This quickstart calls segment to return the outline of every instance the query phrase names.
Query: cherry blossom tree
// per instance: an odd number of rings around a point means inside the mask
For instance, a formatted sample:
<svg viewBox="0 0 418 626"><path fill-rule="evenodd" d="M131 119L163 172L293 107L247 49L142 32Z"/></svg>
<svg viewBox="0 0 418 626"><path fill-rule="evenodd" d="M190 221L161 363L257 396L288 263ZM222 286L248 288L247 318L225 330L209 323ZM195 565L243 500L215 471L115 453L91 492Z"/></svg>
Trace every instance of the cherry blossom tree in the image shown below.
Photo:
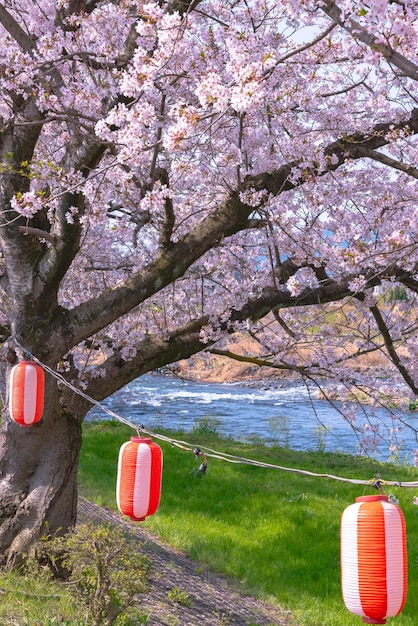
<svg viewBox="0 0 418 626"><path fill-rule="evenodd" d="M376 403L392 392L383 381L380 385L353 365L366 354L378 350L387 360L392 383L403 383L412 402L418 393L416 320L417 266L417 153L418 3L414 0L172 0L157 2L130 0L5 0L0 6L1 59L0 64L0 190L2 383L6 405L8 368L28 352L98 402L146 372L211 348L225 350L223 339L241 330L253 334L264 348L259 361L315 379L322 375L350 390L361 389ZM0 438L0 548L3 560L11 565L48 526L49 532L70 528L76 519L77 493L76 478L83 420L91 404L47 373L43 420L28 429L13 423L5 407ZM379 289L390 295L396 287L404 299L382 300ZM311 351L301 361L301 350L308 341ZM338 325L331 312L339 305Z"/></svg>

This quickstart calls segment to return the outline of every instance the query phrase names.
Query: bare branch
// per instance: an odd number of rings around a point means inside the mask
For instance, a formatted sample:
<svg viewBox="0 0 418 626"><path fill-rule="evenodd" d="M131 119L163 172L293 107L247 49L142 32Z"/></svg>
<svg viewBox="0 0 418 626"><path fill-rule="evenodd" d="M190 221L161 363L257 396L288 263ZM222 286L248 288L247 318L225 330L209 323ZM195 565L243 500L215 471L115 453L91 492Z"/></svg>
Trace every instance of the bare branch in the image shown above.
<svg viewBox="0 0 418 626"><path fill-rule="evenodd" d="M291 336L293 338L297 337L296 336L292 329L288 326L284 320L280 315L278 311L273 311L273 314L276 320L287 334Z"/></svg>
<svg viewBox="0 0 418 626"><path fill-rule="evenodd" d="M242 355L237 354L229 350L224 350L213 348L207 351L212 354L221 356L225 356L234 360L241 362L249 363L261 367L268 367L274 369L289 371L289 370L294 371L302 372L306 369L308 372L308 368L287 364L282 363L276 364L264 358Z"/></svg>
<svg viewBox="0 0 418 626"><path fill-rule="evenodd" d="M379 308L375 305L370 308L379 330L382 336L387 350L392 361L398 370L408 386L417 397L418 395L418 388L405 366L403 365L394 345L390 332L384 320Z"/></svg>
<svg viewBox="0 0 418 626"><path fill-rule="evenodd" d="M281 56L276 62L275 67L293 56L299 54L312 47L328 36L337 25L337 22L333 23L316 37L311 41L296 48ZM267 74L271 74L272 68L265 73Z"/></svg>

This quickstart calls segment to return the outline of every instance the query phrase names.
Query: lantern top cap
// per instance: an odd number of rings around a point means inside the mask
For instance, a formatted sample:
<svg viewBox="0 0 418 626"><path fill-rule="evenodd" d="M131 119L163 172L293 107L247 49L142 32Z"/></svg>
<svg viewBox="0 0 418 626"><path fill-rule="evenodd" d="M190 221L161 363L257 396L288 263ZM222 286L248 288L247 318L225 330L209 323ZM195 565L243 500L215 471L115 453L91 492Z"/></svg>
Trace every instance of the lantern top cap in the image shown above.
<svg viewBox="0 0 418 626"><path fill-rule="evenodd" d="M17 361L19 362L15 365L29 365L27 364L33 365L42 369L35 361L30 359L31 358L24 358L24 359Z"/></svg>
<svg viewBox="0 0 418 626"><path fill-rule="evenodd" d="M152 442L152 439L149 437L132 436L130 439L131 442L136 443L148 443Z"/></svg>
<svg viewBox="0 0 418 626"><path fill-rule="evenodd" d="M388 501L388 497L387 495L379 494L380 495L375 495L361 496L356 498L356 502L363 502L384 501Z"/></svg>

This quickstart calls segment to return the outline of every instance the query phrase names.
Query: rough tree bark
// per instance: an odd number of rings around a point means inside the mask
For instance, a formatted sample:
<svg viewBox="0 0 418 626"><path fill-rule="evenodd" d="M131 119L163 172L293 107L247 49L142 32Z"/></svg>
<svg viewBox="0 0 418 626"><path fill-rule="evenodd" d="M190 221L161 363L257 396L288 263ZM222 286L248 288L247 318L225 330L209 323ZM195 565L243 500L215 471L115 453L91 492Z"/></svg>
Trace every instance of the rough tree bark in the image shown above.
<svg viewBox="0 0 418 626"><path fill-rule="evenodd" d="M1 471L0 490L1 496L0 519L0 552L9 566L13 565L23 552L28 550L34 539L40 536L62 532L73 526L76 520L77 494L77 471L81 440L81 423L69 410L62 410L58 403L52 404L51 399L52 393L47 394L48 405L42 423L28 428L22 428L10 421L6 421L0 436Z"/></svg>
<svg viewBox="0 0 418 626"><path fill-rule="evenodd" d="M119 56L110 62L82 50L68 56L64 49L55 63L40 63L36 81L22 96L20 88L4 90L11 113L6 125L0 118L0 237L3 262L0 284L7 300L3 306L8 322L0 328L0 387L6 401L0 433L0 561L13 565L40 535L64 532L75 523L77 503L77 469L81 443L81 425L91 404L47 374L44 417L40 423L27 429L12 423L7 410L7 372L21 355L19 344L53 369L76 347L186 275L194 263L238 233L267 226L261 199L257 210L241 201L241 193L253 190L263 196L275 197L335 171L349 161L372 160L402 170L402 164L378 150L387 144L392 133L408 136L418 133L418 109L411 109L409 119L385 121L366 132L341 137L323 146L321 162L311 161L308 168L298 167L304 162L300 157L243 179L238 171L235 189L228 182L213 202L202 198L202 205L187 209L197 216L186 233L171 241L175 219L173 205L167 197L164 211L154 219L160 222L160 238L149 261L111 285L81 299L81 303L67 308L60 304L59 290L82 245L82 219L94 203L73 180L82 181L94 177L100 164L105 170L119 146L97 139L95 125L119 100L117 94L101 99L96 118L80 115L72 106L57 108L49 118L38 109L33 93L39 85L59 101L64 77L58 72L66 70L67 87L76 81L80 66L87 74L108 66L119 71L132 60L137 42L136 20L148 19L129 10ZM326 264L284 261L277 255L270 286L232 311L219 311L219 317L234 322L260 319L272 310L338 301L351 294L349 284L360 273L369 289L387 278L392 278L418 293L415 273L385 262L380 267L359 267L353 275L327 273ZM174 330L167 328L164 337L149 334L135 345L136 355L129 360L124 359L120 347L101 365L106 374L86 381L89 396L100 401L144 373L195 354L212 343L202 343L200 332L210 319L204 315ZM12 200L31 190L31 164L37 165L37 149L42 158L48 153L41 144L53 137L57 138L51 153L59 155L52 166L64 174L53 179L57 191L52 211L48 212L48 185L42 190L44 205L33 217L25 217L13 210ZM5 7L0 6L0 24L25 58L30 58L36 46L36 37L26 31ZM138 201L156 184L169 185L168 173L158 169L158 148L151 146L156 155L140 181L134 168L131 173ZM284 285L299 269L308 267L315 273L318 285L293 296ZM105 2L67 2L66 14L81 12L80 21ZM189 12L198 5L200 0L173 0L164 11ZM159 119L163 119L165 100L181 76L174 76L172 84L157 84L161 103ZM134 205L131 216L139 231L150 217L145 210L138 216ZM326 1L322 7L337 23L341 19L333 1ZM414 72L396 52L390 60L411 76ZM344 22L343 27L363 39L355 24ZM155 146L159 146L162 129L156 122ZM119 103L129 108L134 102L122 94ZM58 8L54 24L58 25L65 16ZM76 372L70 369L64 376L76 381ZM408 166L408 175L418 177L416 169ZM67 34L77 27L77 20L68 25ZM65 133L66 142L60 142L60 132ZM228 332L234 329L219 321ZM68 210L75 209L70 220ZM147 59L154 53L150 47Z"/></svg>

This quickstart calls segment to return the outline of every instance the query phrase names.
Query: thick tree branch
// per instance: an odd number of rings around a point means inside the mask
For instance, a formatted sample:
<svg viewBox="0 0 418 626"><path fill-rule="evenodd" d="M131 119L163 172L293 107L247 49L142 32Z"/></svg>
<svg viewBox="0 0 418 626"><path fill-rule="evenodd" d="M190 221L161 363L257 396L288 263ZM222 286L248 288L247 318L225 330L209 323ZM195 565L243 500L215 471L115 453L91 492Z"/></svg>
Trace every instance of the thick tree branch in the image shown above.
<svg viewBox="0 0 418 626"><path fill-rule="evenodd" d="M70 266L79 249L80 244L81 228L80 218L85 214L85 203L83 194L77 189L63 192L59 199L51 231L53 245L46 250L39 262L38 273L41 280L41 287L45 298L55 298L61 280ZM73 170L81 172L85 178L94 170L105 153L106 147L93 136L87 135L83 141L78 135L79 144L68 142L65 155L61 163L64 170L69 171ZM72 216L72 220L68 220L68 213L73 206L78 210Z"/></svg>
<svg viewBox="0 0 418 626"><path fill-rule="evenodd" d="M322 304L339 301L347 297L358 295L348 287L354 279L361 274L365 279L365 288L370 289L381 284L383 280L395 279L404 284L413 279L415 271L407 272L396 266L385 266L379 271L359 267L358 272L344 276L337 280L328 279L322 282L318 287L306 288L295 297L286 289L266 288L260 297L248 300L246 304L238 311L234 310L231 315L231 322L240 322L248 319L257 320L263 317L269 312L283 308L289 308Z"/></svg>
<svg viewBox="0 0 418 626"><path fill-rule="evenodd" d="M178 11L180 15L184 15L192 11L200 4L201 0L170 0L166 6L166 13L172 13Z"/></svg>
<svg viewBox="0 0 418 626"><path fill-rule="evenodd" d="M418 168L414 167L413 165L407 164L375 150L365 147L357 146L357 152L362 153L364 157L369 158L382 164L392 168L403 172L414 178L418 178Z"/></svg>
<svg viewBox="0 0 418 626"><path fill-rule="evenodd" d="M24 193L29 190L30 183L29 178L22 169L22 162L30 163L42 128L42 117L32 97L25 100L17 99L14 105L14 113L16 124L8 124L0 136L0 162L8 165L0 173L0 205L2 209L0 213L0 235L3 255L6 263L9 294L16 298L15 305L19 310L24 300L28 297L34 307L33 296L34 277L33 267L34 261L43 255L43 246L36 237L23 237L17 228L26 224L26 219L12 212L10 204L12 198L17 192ZM36 121L41 123L32 125L20 124L27 121Z"/></svg>
<svg viewBox="0 0 418 626"><path fill-rule="evenodd" d="M157 336L149 335L136 346L136 356L130 360L123 360L119 348L116 352L97 367L106 371L106 378L94 377L88 381L86 393L98 401L102 400L121 388L139 376L158 368L188 357L205 349L209 344L203 343L200 336L201 329L208 323L209 319L206 315L170 333L163 339ZM75 410L80 410L81 414L91 408L90 403L79 396L75 397L71 391L64 389L62 401L66 406L70 401Z"/></svg>
<svg viewBox="0 0 418 626"><path fill-rule="evenodd" d="M98 400L105 398L139 376L159 367L187 358L203 350L208 350L214 341L202 341L201 332L209 322L209 316L203 316L169 333L166 338L150 335L135 346L136 356L128 361L122 360L119 350L97 367L106 369L106 378L94 377L89 382L87 393ZM235 309L230 312L229 320L218 325L224 332L233 334L235 331L234 322L242 322L248 319L256 320L260 319L273 310L306 306L315 306L319 304L341 300L346 297L356 295L347 287L354 276L349 276L339 283L330 281L318 288L306 290L297 297L291 295L289 290L268 289L258 298L251 299L239 310ZM380 278L374 274L368 286L379 284ZM303 370L299 367L297 372L308 374L308 369ZM81 403L86 402L78 399Z"/></svg>
<svg viewBox="0 0 418 626"><path fill-rule="evenodd" d="M418 280L414 279L413 276L408 273L409 274L400 277L399 280L401 283L412 291L416 293L418 293Z"/></svg>
<svg viewBox="0 0 418 626"><path fill-rule="evenodd" d="M27 34L13 17L6 9L3 5L0 5L0 23L17 43L25 52L30 52L33 50L35 43L33 39Z"/></svg>
<svg viewBox="0 0 418 626"><path fill-rule="evenodd" d="M371 132L366 134L356 133L350 136L343 137L327 145L322 152L327 162L326 170L322 163L313 163L306 172L302 171L297 175L295 173L301 164L301 160L296 160L283 165L277 170L247 177L244 184L245 189L265 190L275 196L285 191L291 190L303 184L314 175L320 176L337 169L349 159L357 160L365 157L365 151L375 150L389 144L389 133L397 130L406 132L412 135L418 133L418 108L412 110L408 119L395 124L389 122L376 125Z"/></svg>
<svg viewBox="0 0 418 626"><path fill-rule="evenodd" d="M153 262L141 272L129 277L118 286L103 293L96 298L83 303L68 313L68 320L74 330L74 343L68 346L67 350L104 327L177 279L183 276L186 270L200 257L219 243L222 239L238 232L244 228L249 214L252 208L240 202L236 195L230 197L225 204L210 214L181 240L168 248L164 248Z"/></svg>
<svg viewBox="0 0 418 626"><path fill-rule="evenodd" d="M344 18L342 12L333 0L320 0L319 4L319 8L323 11L335 22L348 32L356 39L372 49L378 51L387 60L389 64L398 68L406 76L414 80L418 80L418 66L388 45L385 44L374 35L367 32L360 24L350 17Z"/></svg>
<svg viewBox="0 0 418 626"><path fill-rule="evenodd" d="M82 194L73 194L68 192L63 195L57 211L55 221L51 235L53 244L46 251L39 263L38 271L42 282L43 298L51 297L55 301L56 295L61 281L71 264L79 249L80 243L81 227L79 218L84 214L84 199ZM77 213L73 218L72 224L67 219L67 214L73 206L77 208Z"/></svg>
<svg viewBox="0 0 418 626"><path fill-rule="evenodd" d="M291 370L303 375L317 375L320 369L323 376L325 373L318 363L312 363L307 366L299 366L285 363L275 364L261 357L249 357L235 354L226 350L210 349L216 341L203 341L201 335L203 328L209 324L209 316L203 316L169 333L164 338L149 335L135 346L136 355L132 360L124 361L119 350L97 367L106 370L106 378L92 377L88 383L87 394L99 401L113 393L136 378L159 367L185 359L203 350L260 366L272 367L281 370ZM330 281L324 286L306 291L297 297L292 296L289 291L272 290L255 299L251 299L239 310L232 310L228 321L220 324L221 329L230 334L235 333L234 322L242 322L250 317L254 320L260 319L272 310L316 305L332 301L341 300L346 297L356 295L347 287L353 277L349 276L341 284ZM397 368L399 364L399 359L387 329L383 322L378 325L389 354ZM381 345L377 345L372 348L337 359L337 363L344 363L348 360L381 349ZM78 402L77 407L86 412L91 406L83 399L78 397L71 402ZM67 389L64 393L65 402L69 401ZM369 286L379 283L376 276ZM326 375L333 375L328 370Z"/></svg>
<svg viewBox="0 0 418 626"><path fill-rule="evenodd" d="M20 233L27 235L31 235L36 237L40 239L43 239L52 243L54 243L54 238L50 233L45 231L38 228L31 227L27 226L19 226L18 229Z"/></svg>
<svg viewBox="0 0 418 626"><path fill-rule="evenodd" d="M69 320L73 329L74 345L93 334L133 308L181 276L193 263L224 238L246 229L249 215L253 212L253 208L243 204L236 194L231 196L222 207L218 207L180 241L170 247L162 250L156 260L141 272L127 279L119 286L105 292L93 300L87 301L69 313ZM334 156L325 172L318 164L316 173L318 176L337 169L348 159L360 158L364 155L363 148L373 149L386 145L389 141L385 134L390 130L394 131L394 124L378 124L371 133L364 135L358 133L329 144L324 151L325 156ZM283 191L304 184L306 177L302 172L297 179L290 180L290 175L299 162L284 165L274 172L260 174L254 177L248 177L245 184L246 188L266 189L276 196ZM312 303L312 297L321 302L342 298L349 293L348 287L331 281L329 285L323 285L317 290L311 290L307 293L291 300L290 307L301 300L308 304ZM414 109L409 119L399 123L397 127L412 134L418 132L418 109ZM381 279L378 275L370 277L370 286L379 284ZM277 298L277 293L273 292L272 296L274 303ZM270 311L276 304L267 304ZM254 317L249 309L247 317ZM73 346L68 345L67 351Z"/></svg>

